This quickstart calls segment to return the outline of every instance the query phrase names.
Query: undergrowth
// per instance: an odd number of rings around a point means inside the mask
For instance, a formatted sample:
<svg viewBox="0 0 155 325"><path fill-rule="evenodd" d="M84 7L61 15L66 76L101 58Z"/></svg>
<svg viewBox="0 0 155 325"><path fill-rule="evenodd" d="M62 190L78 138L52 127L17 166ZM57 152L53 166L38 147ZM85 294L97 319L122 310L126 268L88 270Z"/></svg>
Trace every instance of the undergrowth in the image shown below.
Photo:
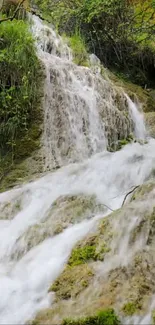
<svg viewBox="0 0 155 325"><path fill-rule="evenodd" d="M0 159L2 168L7 170L9 165L13 164L14 160L18 158L20 159L29 155L34 150L36 145L35 141L39 137L40 133L39 125L42 119L40 106L41 96L41 88L43 77L43 69L39 60L36 54L36 50L34 40L29 30L28 24L21 20L14 20L12 21L3 22L0 26ZM1 169L0 174L4 174Z"/></svg>
<svg viewBox="0 0 155 325"><path fill-rule="evenodd" d="M76 65L89 66L89 63L87 49L85 42L81 35L77 33L74 34L74 35L69 38L69 44L73 52L73 57L74 63L78 64Z"/></svg>

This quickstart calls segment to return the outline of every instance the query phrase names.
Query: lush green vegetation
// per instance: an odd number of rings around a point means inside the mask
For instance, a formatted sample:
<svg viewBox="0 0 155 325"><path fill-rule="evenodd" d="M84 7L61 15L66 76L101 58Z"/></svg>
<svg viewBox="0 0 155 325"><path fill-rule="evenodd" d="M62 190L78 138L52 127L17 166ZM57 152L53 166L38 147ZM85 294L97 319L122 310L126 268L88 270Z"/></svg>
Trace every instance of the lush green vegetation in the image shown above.
<svg viewBox="0 0 155 325"><path fill-rule="evenodd" d="M47 19L55 23L60 32L64 31L71 35L75 34L77 30L85 39L85 41L89 49L95 53L101 60L104 65L116 72L122 73L125 78L143 86L155 86L154 67L155 50L154 43L155 21L155 5L154 0L148 0L144 1L138 0L52 0L54 1L46 0L33 0L40 10L42 15Z"/></svg>
<svg viewBox="0 0 155 325"><path fill-rule="evenodd" d="M79 65L88 66L89 66L88 55L87 48L84 40L78 32L75 33L75 34L68 39L69 45L72 49L74 62Z"/></svg>
<svg viewBox="0 0 155 325"><path fill-rule="evenodd" d="M119 325L120 323L120 322L113 309L106 309L108 310L104 310L99 312L94 316L91 316L75 320L68 319L64 320L62 324L65 325Z"/></svg>
<svg viewBox="0 0 155 325"><path fill-rule="evenodd" d="M12 21L7 21L0 24L0 151L1 169L0 173L2 176L5 169L5 172L16 159L21 159L29 155L36 147L38 145L36 141L40 134L41 111L39 107L41 95L42 69L41 65L37 57L34 42L27 23L21 20L14 20Z"/></svg>
<svg viewBox="0 0 155 325"><path fill-rule="evenodd" d="M102 245L98 247L98 244L97 239L93 238L95 239L91 242L82 246L77 247L73 249L69 260L68 263L69 266L74 266L82 264L87 262L91 260L104 260L104 255L109 252L109 249L103 241L103 243Z"/></svg>

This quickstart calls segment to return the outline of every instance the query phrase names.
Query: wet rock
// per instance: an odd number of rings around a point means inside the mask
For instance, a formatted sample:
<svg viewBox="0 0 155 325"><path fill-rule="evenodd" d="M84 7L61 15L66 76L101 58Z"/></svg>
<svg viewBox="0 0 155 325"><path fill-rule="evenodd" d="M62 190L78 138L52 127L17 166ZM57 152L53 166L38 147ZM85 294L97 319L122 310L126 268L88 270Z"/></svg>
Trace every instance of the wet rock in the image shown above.
<svg viewBox="0 0 155 325"><path fill-rule="evenodd" d="M62 231L69 226L82 221L82 220L91 218L96 214L100 212L105 210L105 207L97 201L96 197L94 196L74 195L76 196L64 196L60 197L55 201L53 203L49 209L45 219L41 222L35 225L30 227L25 234L18 239L16 248L13 254L14 258L17 258L28 251L33 247L37 245L47 238L58 234Z"/></svg>
<svg viewBox="0 0 155 325"><path fill-rule="evenodd" d="M155 138L155 112L147 112L149 113L145 113L145 117L146 127L148 131L148 133L151 137Z"/></svg>
<svg viewBox="0 0 155 325"><path fill-rule="evenodd" d="M73 250L68 264L60 276L53 285L53 289L55 292L55 302L52 308L54 314L50 317L51 324L58 318L60 323L64 317L77 317L79 313L86 316L93 313L102 308L106 308L111 306L115 308L121 317L123 324L126 320L126 317L137 315L138 319L142 319L149 307L151 299L155 292L155 282L154 278L155 270L155 257L154 253L155 243L155 225L155 208L154 204L155 194L154 190L155 186L154 182L150 183L148 182L137 189L134 198L132 197L131 201L122 208L114 212L110 215L99 222L98 229L77 244ZM75 258L79 258L77 254L81 252L80 248L91 247L95 246L95 250L104 244L108 247L103 260L92 257L82 261L80 256L80 265L76 265ZM90 267L93 273L84 287L81 286L82 276L83 269L85 273ZM43 312L40 317L44 322L45 312ZM73 267L69 262L74 260Z"/></svg>

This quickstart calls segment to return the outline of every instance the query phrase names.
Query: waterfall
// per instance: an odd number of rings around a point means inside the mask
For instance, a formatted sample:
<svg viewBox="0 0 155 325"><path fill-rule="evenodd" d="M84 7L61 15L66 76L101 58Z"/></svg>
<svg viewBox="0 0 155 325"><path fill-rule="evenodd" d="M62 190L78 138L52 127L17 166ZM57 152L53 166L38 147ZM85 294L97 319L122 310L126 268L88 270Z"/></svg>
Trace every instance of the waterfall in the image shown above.
<svg viewBox="0 0 155 325"><path fill-rule="evenodd" d="M73 59L72 51L59 35L51 28L43 24L38 18L34 16L33 21L32 29L37 41L38 54L45 68L46 79L44 89L44 118L43 149L44 167L45 171L50 170L54 167L66 165L68 163L80 161L104 150L113 143L125 138L133 132L133 125L132 118L129 117L131 108L131 104L121 90L115 89L111 82L101 76L99 71L93 68L93 64L99 64L90 55L90 65L92 69L75 65Z"/></svg>
<svg viewBox="0 0 155 325"><path fill-rule="evenodd" d="M142 139L143 141L146 137L146 133L144 119L142 112L140 112L137 108L136 104L126 95L130 111L132 120L133 120L134 124L134 129L135 135L137 139Z"/></svg>
<svg viewBox="0 0 155 325"><path fill-rule="evenodd" d="M134 186L142 184L150 177L155 165L155 140L151 139L146 144L132 143L125 146L122 150L113 153L106 150L110 138L114 141L120 137L133 131L133 123L136 137L144 139L145 135L145 129L142 116L133 102L121 92L116 91L109 81L93 73L90 68L79 67L74 64L71 51L63 41L51 28L44 25L38 18L34 16L33 32L37 39L38 49L38 55L44 64L46 76L43 103L45 115L44 124L44 132L42 140L43 146L43 154L45 162L45 171L49 170L56 166L62 166L58 171L46 173L44 177L4 193L0 194L0 274L1 278L0 286L2 297L0 301L0 324L23 324L35 317L36 313L42 309L50 307L54 298L52 293L48 293L48 288L61 273L74 245L96 227L100 219L108 215L111 211L121 207L125 194ZM59 198L82 195L87 197L94 196L101 207L97 213L89 212L89 215L82 216L82 220L77 219L74 224L67 220L68 226L59 234L53 234L50 228L54 227L55 220L60 214L58 203ZM127 235L123 243L126 250L130 229L125 218L126 231ZM121 253L117 262L121 264L126 257ZM33 234L31 242L29 236L31 232ZM131 114L133 121L127 115Z"/></svg>

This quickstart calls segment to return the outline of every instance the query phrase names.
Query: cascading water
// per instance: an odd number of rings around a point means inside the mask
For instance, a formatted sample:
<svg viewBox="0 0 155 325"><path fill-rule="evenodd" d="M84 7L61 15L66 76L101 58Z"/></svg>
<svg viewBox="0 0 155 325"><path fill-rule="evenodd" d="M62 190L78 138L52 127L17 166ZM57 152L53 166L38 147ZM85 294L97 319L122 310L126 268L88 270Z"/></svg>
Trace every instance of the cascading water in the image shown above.
<svg viewBox="0 0 155 325"><path fill-rule="evenodd" d="M93 64L100 64L90 57L90 63L92 70L88 68L75 65L73 62L72 52L62 39L50 28L45 25L36 17L34 17L32 28L34 36L37 38L38 54L45 67L46 76L44 92L44 103L43 103L45 114L43 141L44 170L50 170L54 167L65 165L71 162L80 161L106 149L107 145L109 145L127 137L133 130L133 122L131 117L130 119L131 104L121 90L116 90L108 80L102 78L98 70L93 68Z"/></svg>
<svg viewBox="0 0 155 325"><path fill-rule="evenodd" d="M126 95L130 111L131 116L134 123L134 132L137 139L142 139L143 141L146 137L146 132L145 127L144 120L142 112L139 112L135 103L133 103L131 99Z"/></svg>
<svg viewBox="0 0 155 325"><path fill-rule="evenodd" d="M3 298L0 302L0 324L22 324L33 318L38 311L49 306L52 302L53 296L48 293L48 288L62 271L74 245L96 227L99 219L109 214L112 210L120 207L127 192L134 186L141 184L150 177L155 164L155 141L151 139L144 145L133 143L126 146L120 151L112 153L106 151L107 139L109 130L118 124L123 127L126 125L126 133L131 130L130 120L116 107L116 91L111 89L111 84L99 76L94 75L89 69L77 67L72 61L72 56L70 50L56 34L48 27L42 25L38 18L34 18L33 32L38 36L39 55L45 66L46 74L44 106L45 110L44 133L43 138L45 162L45 171L56 165L65 165L70 161L85 160L81 162L69 164L52 173L48 173L42 178L16 189L7 192L0 195L0 210L1 214L0 227L0 287ZM75 195L95 196L98 202L104 205L104 210L98 211L97 215L90 213L87 219L74 225L68 224L68 228L64 230L60 234L49 237L48 233L44 235L38 244L28 245L28 235L33 226L37 237L37 227L42 223L45 228L47 220L52 220L52 208L59 197ZM127 111L131 111L135 126L136 136L144 138L143 120L131 100L127 97ZM124 256L121 250L117 264L123 263ZM124 240L124 246L133 225L126 229L127 236ZM118 133L113 130L112 136Z"/></svg>

